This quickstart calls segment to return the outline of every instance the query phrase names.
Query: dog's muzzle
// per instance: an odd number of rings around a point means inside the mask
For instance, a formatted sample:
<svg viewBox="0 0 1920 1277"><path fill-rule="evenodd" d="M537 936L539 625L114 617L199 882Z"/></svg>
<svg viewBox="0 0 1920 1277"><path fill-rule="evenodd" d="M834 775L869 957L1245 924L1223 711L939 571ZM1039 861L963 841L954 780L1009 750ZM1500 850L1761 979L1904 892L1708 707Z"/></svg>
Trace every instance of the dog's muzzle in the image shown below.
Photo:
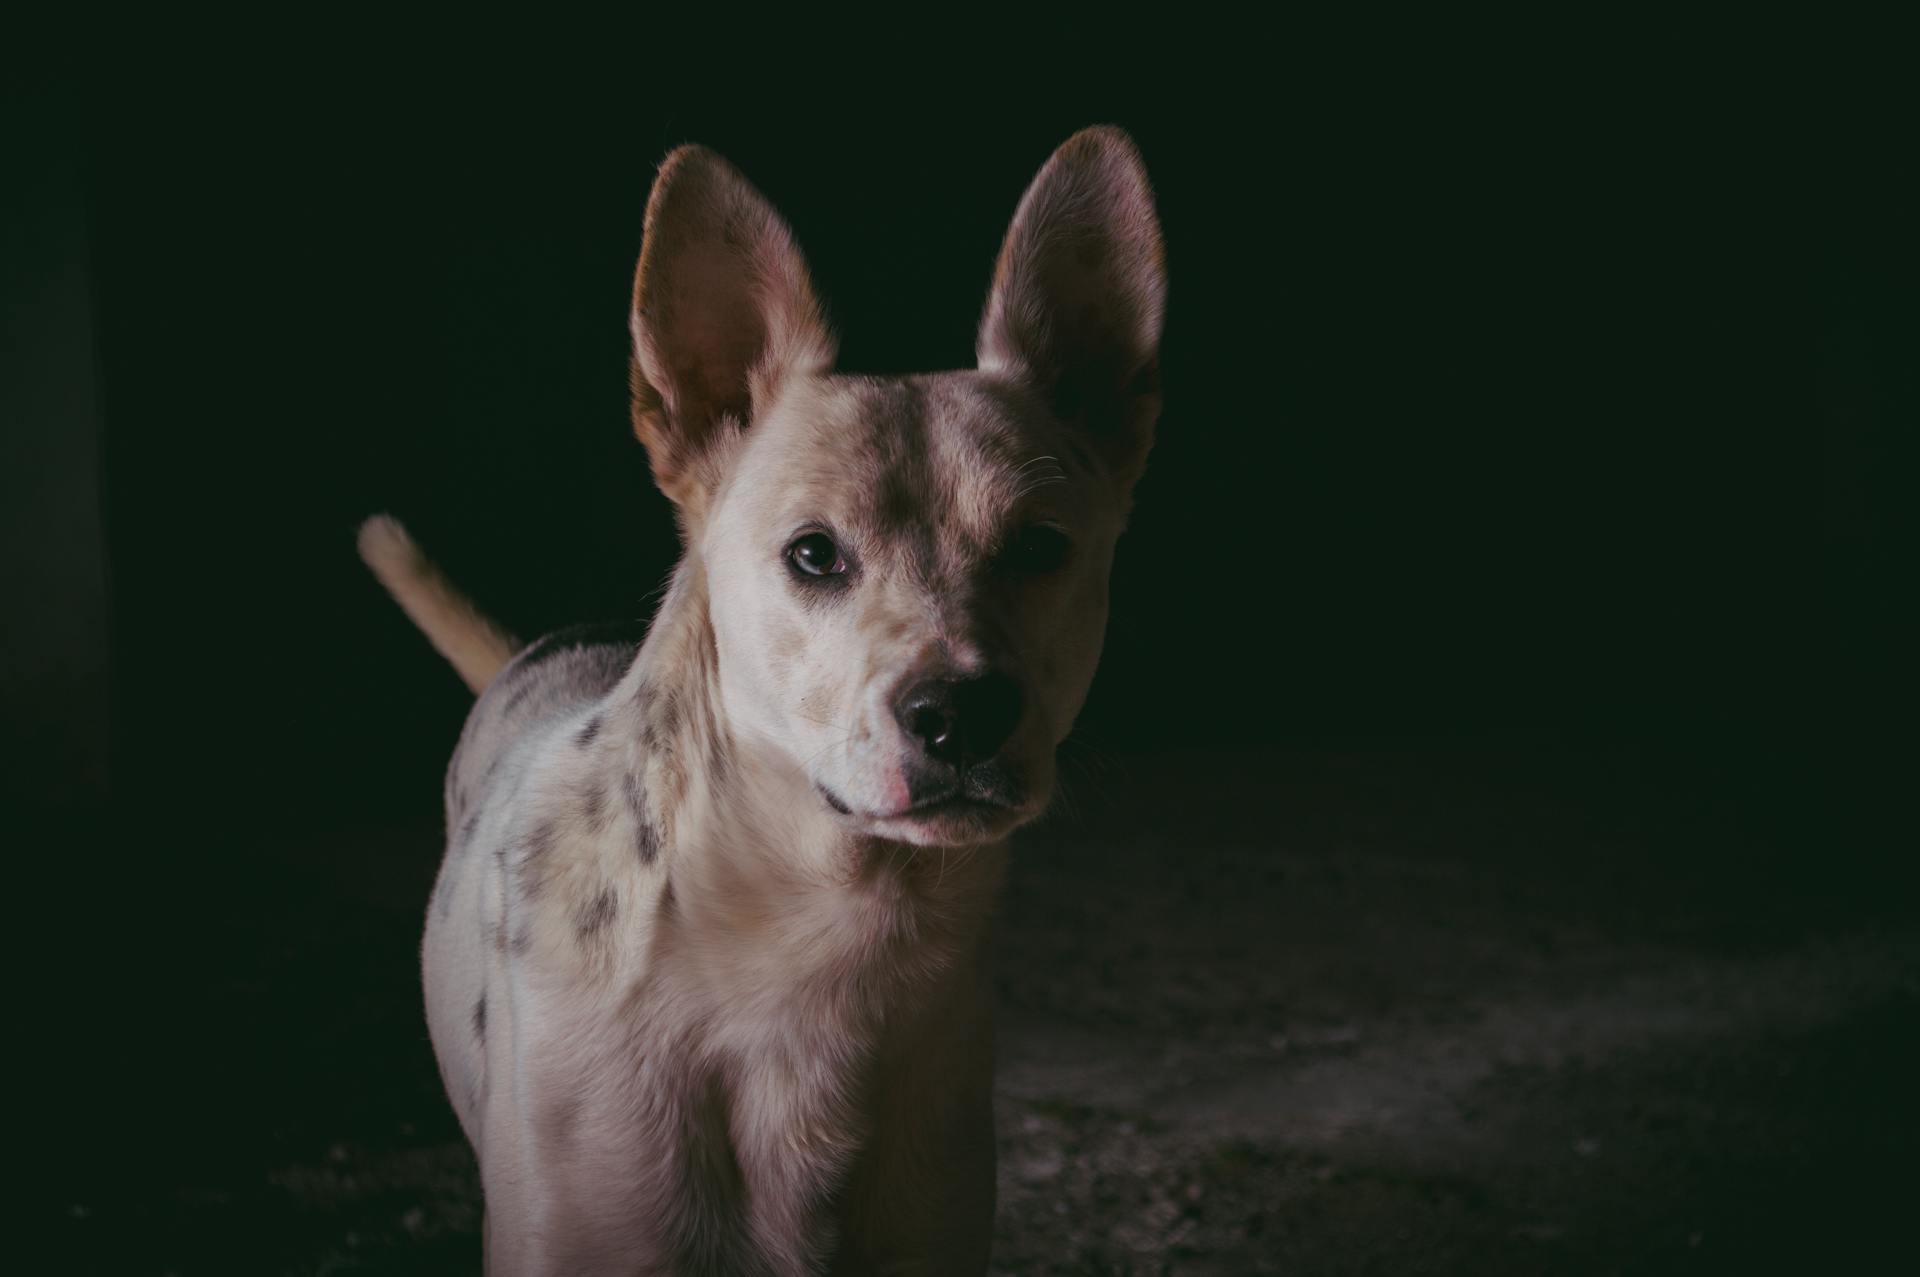
<svg viewBox="0 0 1920 1277"><path fill-rule="evenodd" d="M993 672L967 679L928 679L910 685L896 700L893 713L901 729L928 761L964 774L974 765L991 759L1015 732L1024 711L1024 700L1018 681L1003 673Z"/></svg>

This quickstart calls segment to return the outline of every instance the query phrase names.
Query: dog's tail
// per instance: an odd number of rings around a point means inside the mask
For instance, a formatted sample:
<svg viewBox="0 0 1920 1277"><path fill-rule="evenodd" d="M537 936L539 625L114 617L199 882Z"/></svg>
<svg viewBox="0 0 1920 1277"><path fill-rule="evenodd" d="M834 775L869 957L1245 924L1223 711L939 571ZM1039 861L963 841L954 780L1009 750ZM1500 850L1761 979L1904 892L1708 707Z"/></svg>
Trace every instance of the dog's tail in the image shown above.
<svg viewBox="0 0 1920 1277"><path fill-rule="evenodd" d="M469 687L478 694L521 648L520 642L478 611L472 602L459 592L393 517L383 514L369 518L359 528L358 545L360 556L403 609Z"/></svg>

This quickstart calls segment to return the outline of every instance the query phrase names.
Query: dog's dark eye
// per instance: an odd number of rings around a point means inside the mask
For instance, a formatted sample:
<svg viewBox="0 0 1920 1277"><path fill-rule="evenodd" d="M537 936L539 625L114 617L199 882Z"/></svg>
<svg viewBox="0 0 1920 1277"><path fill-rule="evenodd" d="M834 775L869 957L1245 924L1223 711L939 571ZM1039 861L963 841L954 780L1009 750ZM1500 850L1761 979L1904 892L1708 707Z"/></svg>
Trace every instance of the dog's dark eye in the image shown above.
<svg viewBox="0 0 1920 1277"><path fill-rule="evenodd" d="M1023 528L1012 537L997 561L1003 568L1017 573L1038 575L1056 572L1065 564L1071 549L1071 542L1065 533L1057 527L1041 524Z"/></svg>
<svg viewBox="0 0 1920 1277"><path fill-rule="evenodd" d="M835 541L825 533L816 532L803 535L790 544L785 555L795 572L814 577L840 576L847 572L848 566Z"/></svg>

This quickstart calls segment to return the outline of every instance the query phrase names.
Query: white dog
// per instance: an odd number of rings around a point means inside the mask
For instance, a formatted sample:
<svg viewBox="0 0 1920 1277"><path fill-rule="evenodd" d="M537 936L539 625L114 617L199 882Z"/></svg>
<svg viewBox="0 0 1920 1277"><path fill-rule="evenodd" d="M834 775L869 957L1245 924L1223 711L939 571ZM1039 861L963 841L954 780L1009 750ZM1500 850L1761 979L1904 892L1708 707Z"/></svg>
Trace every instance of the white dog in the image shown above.
<svg viewBox="0 0 1920 1277"><path fill-rule="evenodd" d="M392 519L369 520L360 544L370 566L479 696L447 775L448 848L429 910L422 954L428 1023L447 1090L482 1170L490 1273L982 1273L989 1262L994 1192L990 1017L981 950L1012 830L1048 806L1058 748L1083 703L1103 640L1110 560L1152 438L1165 284L1160 232L1143 166L1125 134L1103 127L1078 133L1053 155L1022 199L1001 253L978 337L978 369L895 378L834 375L835 347L791 233L761 195L717 154L683 146L662 164L649 204L633 302L633 418L660 487L677 506L686 551L653 625L566 630L521 650L450 588Z"/></svg>

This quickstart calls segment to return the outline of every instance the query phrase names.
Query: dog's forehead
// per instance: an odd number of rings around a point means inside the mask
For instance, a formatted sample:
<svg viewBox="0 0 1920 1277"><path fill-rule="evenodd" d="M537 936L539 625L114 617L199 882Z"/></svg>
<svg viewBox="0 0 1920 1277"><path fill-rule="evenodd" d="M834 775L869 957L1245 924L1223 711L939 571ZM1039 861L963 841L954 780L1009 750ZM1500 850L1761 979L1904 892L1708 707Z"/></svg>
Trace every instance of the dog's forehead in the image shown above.
<svg viewBox="0 0 1920 1277"><path fill-rule="evenodd" d="M761 437L754 441L757 498L791 516L850 520L881 536L906 528L938 527L945 535L985 545L999 532L1013 507L1042 480L1064 475L1069 467L1050 450L1045 422L1016 393L977 373L945 373L898 377L835 376L812 379L784 394L765 422L755 425Z"/></svg>

